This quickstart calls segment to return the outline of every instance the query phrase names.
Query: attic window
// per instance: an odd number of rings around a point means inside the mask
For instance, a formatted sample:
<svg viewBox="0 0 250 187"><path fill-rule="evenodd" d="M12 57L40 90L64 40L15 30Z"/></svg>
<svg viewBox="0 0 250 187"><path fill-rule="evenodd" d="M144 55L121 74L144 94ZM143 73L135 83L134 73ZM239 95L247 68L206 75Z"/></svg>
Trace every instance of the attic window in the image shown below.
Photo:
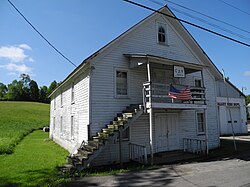
<svg viewBox="0 0 250 187"><path fill-rule="evenodd" d="M159 23L157 25L157 40L159 44L165 44L166 46L167 42L167 29L165 24Z"/></svg>

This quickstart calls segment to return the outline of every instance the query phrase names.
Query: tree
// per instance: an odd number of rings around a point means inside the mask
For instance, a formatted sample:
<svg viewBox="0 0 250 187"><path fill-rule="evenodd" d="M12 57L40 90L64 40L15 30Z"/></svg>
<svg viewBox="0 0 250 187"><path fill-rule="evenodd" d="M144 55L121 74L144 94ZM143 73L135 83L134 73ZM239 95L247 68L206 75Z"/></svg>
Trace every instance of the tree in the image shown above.
<svg viewBox="0 0 250 187"><path fill-rule="evenodd" d="M33 80L32 79L29 83L29 92L30 100L33 101L39 101L39 89L37 83Z"/></svg>
<svg viewBox="0 0 250 187"><path fill-rule="evenodd" d="M48 92L48 90L47 86L42 86L41 88L40 86L39 95L39 101L45 103L49 103Z"/></svg>
<svg viewBox="0 0 250 187"><path fill-rule="evenodd" d="M246 98L246 104L248 105L250 102L250 96L249 94Z"/></svg>
<svg viewBox="0 0 250 187"><path fill-rule="evenodd" d="M18 101L23 100L22 95L23 97L23 86L21 82L16 80L15 80L10 84L8 84L8 88L7 99L10 100Z"/></svg>
<svg viewBox="0 0 250 187"><path fill-rule="evenodd" d="M6 99L6 95L8 90L6 85L0 82L0 100L5 100Z"/></svg>
<svg viewBox="0 0 250 187"><path fill-rule="evenodd" d="M50 85L48 89L48 96L51 92L52 93L53 90L57 87L58 83L54 80Z"/></svg>

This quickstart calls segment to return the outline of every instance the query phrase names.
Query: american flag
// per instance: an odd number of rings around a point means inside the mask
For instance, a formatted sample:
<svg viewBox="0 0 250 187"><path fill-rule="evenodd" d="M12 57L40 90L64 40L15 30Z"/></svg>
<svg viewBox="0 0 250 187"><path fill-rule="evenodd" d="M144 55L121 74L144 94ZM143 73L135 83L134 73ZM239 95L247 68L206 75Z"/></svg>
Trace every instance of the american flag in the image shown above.
<svg viewBox="0 0 250 187"><path fill-rule="evenodd" d="M170 89L168 95L170 97L174 99L183 100L191 100L192 98L191 94L190 89L186 88L187 89L179 90L174 87L175 86L170 85Z"/></svg>

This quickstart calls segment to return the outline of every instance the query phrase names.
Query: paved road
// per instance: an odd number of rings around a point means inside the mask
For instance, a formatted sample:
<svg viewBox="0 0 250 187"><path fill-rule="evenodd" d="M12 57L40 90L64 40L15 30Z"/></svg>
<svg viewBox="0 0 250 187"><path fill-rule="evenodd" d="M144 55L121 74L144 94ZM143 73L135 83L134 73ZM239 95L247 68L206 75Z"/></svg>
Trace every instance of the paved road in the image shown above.
<svg viewBox="0 0 250 187"><path fill-rule="evenodd" d="M213 187L217 186L230 187L235 187L237 186L246 187L250 186L250 153L244 153L244 155L240 155L239 158L227 159L219 161L214 161L188 164L176 165L160 166L157 168L135 172L124 173L115 175L111 175L100 177L85 177L73 182L68 186L124 186L128 187L133 186L154 186L152 187L160 186L189 187L206 186Z"/></svg>

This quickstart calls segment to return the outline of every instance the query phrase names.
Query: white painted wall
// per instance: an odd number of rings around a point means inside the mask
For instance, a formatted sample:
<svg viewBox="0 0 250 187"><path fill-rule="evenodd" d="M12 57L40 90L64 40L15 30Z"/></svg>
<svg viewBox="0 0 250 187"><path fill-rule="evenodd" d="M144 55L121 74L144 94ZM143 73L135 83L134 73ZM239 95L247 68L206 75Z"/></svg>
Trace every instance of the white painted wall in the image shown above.
<svg viewBox="0 0 250 187"><path fill-rule="evenodd" d="M50 121L50 136L53 140L66 149L71 152L76 145L81 143L84 139L85 141L88 139L88 135L89 115L89 81L90 83L89 72L86 68L74 76L71 80L67 82L53 95L51 100ZM74 103L71 102L71 86L74 81L75 99ZM71 136L71 116L75 117L74 118L74 134L75 135ZM61 126L61 115L63 120L63 131L62 134L60 128ZM61 93L63 97L63 105L61 105ZM55 128L53 131L53 121L55 118ZM56 100L56 105L54 108L54 100Z"/></svg>

